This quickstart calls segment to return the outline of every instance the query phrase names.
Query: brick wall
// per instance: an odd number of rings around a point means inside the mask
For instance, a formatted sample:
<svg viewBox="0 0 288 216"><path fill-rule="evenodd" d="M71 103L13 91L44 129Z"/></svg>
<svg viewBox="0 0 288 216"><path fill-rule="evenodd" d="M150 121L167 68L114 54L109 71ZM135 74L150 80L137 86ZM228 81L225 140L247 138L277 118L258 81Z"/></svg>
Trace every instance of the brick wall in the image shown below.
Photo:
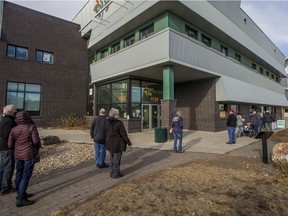
<svg viewBox="0 0 288 216"><path fill-rule="evenodd" d="M215 79L213 78L211 79L199 80L191 82L175 85L175 97L177 100L177 110L181 110L185 129L197 130L206 131L217 131L225 129L225 124L219 117L219 108L216 102L216 98Z"/></svg>
<svg viewBox="0 0 288 216"><path fill-rule="evenodd" d="M42 84L41 97L41 108L40 110L41 116L33 117L38 125L48 125L55 122L56 119L63 115L70 113L75 113L82 117L86 114L88 79L87 41L81 37L79 25L38 12L13 4L9 2L4 2L3 21L2 37L0 41L0 69L1 73L0 86L0 107L4 107L6 100L6 85L7 81ZM6 57L6 52L7 44L10 44L28 48L28 60L26 61ZM54 64L49 64L39 63L35 61L35 49L45 51L52 52L54 56Z"/></svg>

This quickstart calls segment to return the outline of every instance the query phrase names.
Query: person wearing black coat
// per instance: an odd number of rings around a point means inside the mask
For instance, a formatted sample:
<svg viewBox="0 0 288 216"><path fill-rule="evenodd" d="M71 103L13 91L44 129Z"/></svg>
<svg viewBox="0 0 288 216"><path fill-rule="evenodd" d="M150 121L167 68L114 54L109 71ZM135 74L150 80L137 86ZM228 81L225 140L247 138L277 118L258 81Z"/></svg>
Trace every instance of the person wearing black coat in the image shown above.
<svg viewBox="0 0 288 216"><path fill-rule="evenodd" d="M105 143L106 141L106 147L110 154L110 177L114 178L118 178L123 176L123 175L120 171L120 166L122 154L122 152L127 150L126 149L127 145L131 146L132 144L128 136L122 121L118 119L119 117L119 111L116 109L112 108L109 113L109 117L108 121L105 126L106 138Z"/></svg>
<svg viewBox="0 0 288 216"><path fill-rule="evenodd" d="M16 112L16 108L12 105L8 105L3 108L3 115L2 119L0 123L0 157L1 155L0 164L0 184L1 194L3 195L15 191L15 190L12 185L12 178L14 171L15 168L14 149L9 149L8 146L8 140L11 129L16 126L14 114Z"/></svg>
<svg viewBox="0 0 288 216"><path fill-rule="evenodd" d="M237 122L237 118L235 114L234 115L234 110L230 110L229 114L226 121L226 124L228 128L228 133L229 141L225 143L228 144L235 144L236 142L236 138L235 134Z"/></svg>

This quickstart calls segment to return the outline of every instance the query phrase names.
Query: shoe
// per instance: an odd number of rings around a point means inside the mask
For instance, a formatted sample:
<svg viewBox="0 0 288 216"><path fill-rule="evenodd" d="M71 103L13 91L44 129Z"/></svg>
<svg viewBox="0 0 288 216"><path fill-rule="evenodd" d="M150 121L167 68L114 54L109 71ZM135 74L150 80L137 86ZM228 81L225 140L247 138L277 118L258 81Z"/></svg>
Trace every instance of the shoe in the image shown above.
<svg viewBox="0 0 288 216"><path fill-rule="evenodd" d="M234 142L232 142L232 144L237 144Z"/></svg>
<svg viewBox="0 0 288 216"><path fill-rule="evenodd" d="M0 195L5 195L10 193L10 191L8 190L0 193L2 194Z"/></svg>
<svg viewBox="0 0 288 216"><path fill-rule="evenodd" d="M104 165L99 165L98 163L98 168L108 168L110 166L108 164L104 163L102 164Z"/></svg>
<svg viewBox="0 0 288 216"><path fill-rule="evenodd" d="M26 193L25 197L26 199L29 198L33 197L35 195L32 193ZM17 195L16 197L17 201L19 199Z"/></svg>
<svg viewBox="0 0 288 216"><path fill-rule="evenodd" d="M232 144L232 142L226 142L226 144Z"/></svg>
<svg viewBox="0 0 288 216"><path fill-rule="evenodd" d="M178 151L174 151L174 153L178 153Z"/></svg>
<svg viewBox="0 0 288 216"><path fill-rule="evenodd" d="M35 203L35 201L29 200L26 198L21 198L23 199L18 199L16 202L16 206L18 207L27 206L31 205Z"/></svg>
<svg viewBox="0 0 288 216"><path fill-rule="evenodd" d="M112 178L120 178L124 176L121 172L118 176L112 176Z"/></svg>

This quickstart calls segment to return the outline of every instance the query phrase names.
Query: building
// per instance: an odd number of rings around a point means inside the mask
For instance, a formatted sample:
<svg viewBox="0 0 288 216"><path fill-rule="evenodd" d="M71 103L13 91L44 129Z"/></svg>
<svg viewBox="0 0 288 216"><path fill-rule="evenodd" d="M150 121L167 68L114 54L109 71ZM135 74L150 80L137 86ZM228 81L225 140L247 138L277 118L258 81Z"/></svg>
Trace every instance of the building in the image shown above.
<svg viewBox="0 0 288 216"><path fill-rule="evenodd" d="M255 109L259 112L266 110L275 111L278 117L282 117L282 107L287 105L284 82L286 76L284 68L285 57L280 51L240 7L241 1L158 1L100 1L90 0L74 18L73 22L80 24L82 37L88 39L88 45L93 97L94 116L101 106L107 109L114 107L119 108L121 117L130 132L150 130L156 127L170 128L171 120L176 110L181 110L184 119L185 129L209 131L218 131L226 129L226 117L230 109L243 113L244 117L248 117L250 109Z"/></svg>
<svg viewBox="0 0 288 216"><path fill-rule="evenodd" d="M79 25L48 15L5 1L0 1L0 68L1 73L0 86L0 107L10 104L14 104L17 109L28 111L32 116L34 121L41 126L53 124L61 116L72 113L82 116L86 115L89 75L89 70L86 39L81 37Z"/></svg>

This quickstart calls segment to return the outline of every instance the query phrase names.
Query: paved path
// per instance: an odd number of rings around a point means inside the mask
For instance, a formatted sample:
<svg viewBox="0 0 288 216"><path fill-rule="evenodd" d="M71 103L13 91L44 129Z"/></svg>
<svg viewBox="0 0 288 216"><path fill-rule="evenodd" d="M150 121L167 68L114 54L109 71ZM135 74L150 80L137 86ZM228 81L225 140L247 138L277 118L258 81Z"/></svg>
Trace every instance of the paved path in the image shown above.
<svg viewBox="0 0 288 216"><path fill-rule="evenodd" d="M244 156L261 157L261 146L257 140L245 137L238 140L237 145L226 145L226 132L215 133L203 132L190 132L185 132L184 145L185 153L181 154L176 154L171 151L172 143L171 141L161 144L153 142L153 133L144 133L130 134L133 146L124 153L121 167L124 177L119 179L111 179L109 176L109 169L97 169L93 160L68 169L46 176L36 178L32 178L27 192L35 194L34 199L37 202L31 206L18 208L15 205L16 200L15 198L16 194L12 193L4 196L0 196L0 216L21 215L25 216L34 215L46 215L59 207L63 207L69 203L82 200L96 193L118 184L124 182L170 167L185 163L197 159L210 159L216 157L220 154L228 154L238 156ZM80 131L49 130L39 129L40 136L53 135L58 135L63 140L68 140L76 142L85 142L92 143L88 131ZM107 160L110 160L108 155Z"/></svg>

